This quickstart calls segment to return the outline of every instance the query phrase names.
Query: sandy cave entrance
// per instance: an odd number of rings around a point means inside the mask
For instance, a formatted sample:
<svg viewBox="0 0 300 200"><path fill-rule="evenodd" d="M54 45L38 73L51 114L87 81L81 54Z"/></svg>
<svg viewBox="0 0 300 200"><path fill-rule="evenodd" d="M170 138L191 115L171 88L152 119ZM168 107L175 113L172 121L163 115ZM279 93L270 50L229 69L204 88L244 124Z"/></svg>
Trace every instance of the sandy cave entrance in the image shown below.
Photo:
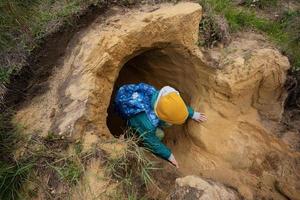
<svg viewBox="0 0 300 200"><path fill-rule="evenodd" d="M113 103L117 89L124 84L145 82L152 85L159 89L164 86L167 85L171 86L179 90L181 95L187 104L189 105L195 96L197 88L196 86L197 74L195 70L195 66L189 62L186 56L180 53L180 50L171 48L165 48L163 49L152 49L142 53L127 61L120 71L118 77L115 82L109 106L107 110L108 114L106 121L107 121L107 125L112 135L118 137L123 134L126 127L126 122L120 118L116 112L115 112ZM179 144L179 138L187 137L186 128L186 124L181 126L173 126L165 130L166 134L165 141L169 146L173 146Z"/></svg>

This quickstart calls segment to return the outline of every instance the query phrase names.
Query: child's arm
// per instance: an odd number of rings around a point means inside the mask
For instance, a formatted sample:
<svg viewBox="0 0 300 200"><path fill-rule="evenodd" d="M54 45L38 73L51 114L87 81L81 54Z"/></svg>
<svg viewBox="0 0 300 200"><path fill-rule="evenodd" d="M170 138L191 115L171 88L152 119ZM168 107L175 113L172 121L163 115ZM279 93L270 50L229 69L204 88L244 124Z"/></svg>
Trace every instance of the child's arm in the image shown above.
<svg viewBox="0 0 300 200"><path fill-rule="evenodd" d="M179 167L177 162L175 158L170 149L163 144L155 134L154 132L148 132L142 136L142 139L145 146L152 152L158 156L164 159L169 161L178 168Z"/></svg>
<svg viewBox="0 0 300 200"><path fill-rule="evenodd" d="M207 117L203 114L199 112L194 111L192 107L188 106L187 107L189 115L190 118L198 122L203 122L207 120Z"/></svg>
<svg viewBox="0 0 300 200"><path fill-rule="evenodd" d="M178 165L175 159L172 155L171 151L168 147L164 145L156 135L156 127L153 126L147 116L146 113L143 112L128 120L130 121L129 122L130 126L136 130L145 147L158 156L166 160L168 160L176 166L178 167Z"/></svg>

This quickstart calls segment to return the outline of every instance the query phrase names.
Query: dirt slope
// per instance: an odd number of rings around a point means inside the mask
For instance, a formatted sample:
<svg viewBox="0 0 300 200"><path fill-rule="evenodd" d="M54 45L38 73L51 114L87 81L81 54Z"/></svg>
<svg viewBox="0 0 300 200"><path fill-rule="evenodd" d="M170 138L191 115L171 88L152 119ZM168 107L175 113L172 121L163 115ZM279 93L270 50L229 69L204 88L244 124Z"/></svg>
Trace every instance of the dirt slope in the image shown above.
<svg viewBox="0 0 300 200"><path fill-rule="evenodd" d="M83 32L79 33L74 40L77 44L70 48L62 66L58 66L55 73L49 80L49 91L34 98L17 112L15 120L24 125L28 132L39 130L43 136L50 132L68 137L84 139L84 148L89 148L93 143L113 137L112 133L119 135L119 130L110 128L118 123L112 111L109 107L114 88L123 83L144 81L152 84L159 88L164 85L170 85L177 88L182 94L186 101L196 109L206 113L209 120L201 125L190 121L185 126L168 129L165 141L172 149L179 162L181 172L186 175L191 174L213 179L236 188L245 199L260 199L264 198L283 199L299 199L300 155L274 136L272 125L280 120L286 95L283 87L289 64L288 60L276 50L256 39L239 38L225 48L216 49L211 55L217 62L213 67L206 62L207 59L197 45L198 27L202 13L201 7L194 3L180 3L176 5L164 4L154 7L144 7L128 11L117 8L112 9L109 17L98 19Z"/></svg>

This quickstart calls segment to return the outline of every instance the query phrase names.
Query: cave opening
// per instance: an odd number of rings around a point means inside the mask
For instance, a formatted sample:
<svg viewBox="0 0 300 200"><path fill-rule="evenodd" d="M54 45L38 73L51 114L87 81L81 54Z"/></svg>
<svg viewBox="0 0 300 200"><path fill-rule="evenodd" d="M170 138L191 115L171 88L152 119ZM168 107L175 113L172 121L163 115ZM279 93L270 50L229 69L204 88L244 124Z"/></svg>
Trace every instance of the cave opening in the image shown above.
<svg viewBox="0 0 300 200"><path fill-rule="evenodd" d="M109 106L107 110L108 115L106 121L108 128L113 136L118 137L123 134L126 129L126 122L120 118L114 107L114 100L117 89L125 84L138 83L143 82L152 85L158 89L162 88L164 86L168 85L177 89L180 93L187 105L190 104L194 94L197 89L195 81L197 77L194 67L185 56L175 49L170 49L166 48L164 49L153 49L142 53L127 61L121 69L115 82ZM185 125L181 126L173 126L164 130L166 131L164 142L170 144L167 146L172 146L177 144L179 138L186 137L186 130Z"/></svg>

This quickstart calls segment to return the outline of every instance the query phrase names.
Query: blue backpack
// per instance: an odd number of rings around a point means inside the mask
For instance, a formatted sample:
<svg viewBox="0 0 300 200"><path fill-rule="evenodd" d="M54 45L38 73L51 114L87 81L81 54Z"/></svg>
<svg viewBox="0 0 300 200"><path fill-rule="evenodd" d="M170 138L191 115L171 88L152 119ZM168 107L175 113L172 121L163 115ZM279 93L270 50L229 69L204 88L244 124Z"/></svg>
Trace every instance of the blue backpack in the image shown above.
<svg viewBox="0 0 300 200"><path fill-rule="evenodd" d="M145 112L147 115L149 119L154 126L158 126L159 120L154 111L152 107L151 101L154 94L158 92L154 87L148 84L142 83L138 83L140 84L134 84L122 85L117 92L115 99L115 105L116 111L120 114L122 118L127 119L128 119L141 112Z"/></svg>

